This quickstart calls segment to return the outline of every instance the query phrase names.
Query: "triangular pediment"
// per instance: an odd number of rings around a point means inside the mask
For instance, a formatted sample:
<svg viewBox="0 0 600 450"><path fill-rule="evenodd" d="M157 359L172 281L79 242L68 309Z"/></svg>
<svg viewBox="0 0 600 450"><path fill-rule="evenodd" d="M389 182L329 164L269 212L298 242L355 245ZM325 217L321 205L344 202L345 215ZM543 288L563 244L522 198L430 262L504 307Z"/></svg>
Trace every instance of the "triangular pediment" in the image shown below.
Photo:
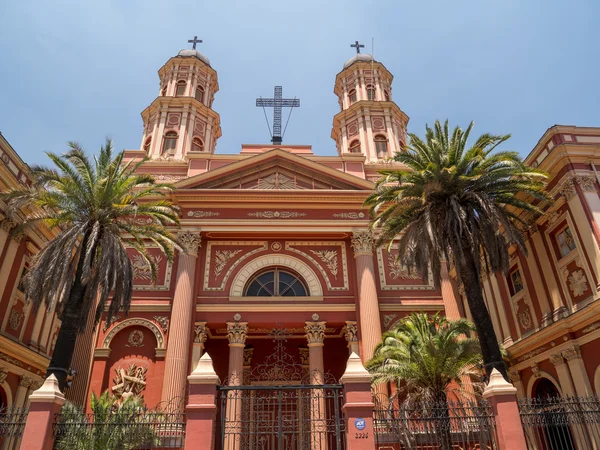
<svg viewBox="0 0 600 450"><path fill-rule="evenodd" d="M281 190L372 190L375 185L371 182L363 179L337 170L306 158L279 149L275 149L268 152L238 161L208 172L177 182L175 187L185 189L204 189Z"/></svg>

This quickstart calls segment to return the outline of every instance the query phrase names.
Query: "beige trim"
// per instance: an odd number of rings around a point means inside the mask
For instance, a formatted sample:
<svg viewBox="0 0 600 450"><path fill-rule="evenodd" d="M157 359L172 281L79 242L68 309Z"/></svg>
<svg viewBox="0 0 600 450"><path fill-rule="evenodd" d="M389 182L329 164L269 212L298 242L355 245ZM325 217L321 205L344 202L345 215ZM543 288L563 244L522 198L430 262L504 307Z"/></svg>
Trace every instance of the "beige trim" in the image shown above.
<svg viewBox="0 0 600 450"><path fill-rule="evenodd" d="M294 312L319 311L331 312L348 311L355 311L355 304L325 304L303 303L295 304L271 304L267 305L253 304L244 305L238 304L196 304L196 312Z"/></svg>
<svg viewBox="0 0 600 450"><path fill-rule="evenodd" d="M408 305L384 304L379 304L379 310L388 312L389 311L439 311L444 309L443 301L438 304L429 305L416 305L412 304Z"/></svg>
<svg viewBox="0 0 600 450"><path fill-rule="evenodd" d="M241 302L283 302L306 301L317 302L325 300L323 296L316 296L294 297L286 297L278 296L264 297L230 296L228 301Z"/></svg>
<svg viewBox="0 0 600 450"><path fill-rule="evenodd" d="M132 304L130 307L129 312L171 312L171 304ZM160 299L171 300L171 297L167 297ZM108 311L108 306L105 307L105 312ZM148 297L143 297L146 299Z"/></svg>
<svg viewBox="0 0 600 450"><path fill-rule="evenodd" d="M25 367L28 365L34 366L42 371L45 371L51 359L31 350L19 343L17 343L6 337L0 335L0 348L2 352L10 356L23 362ZM32 369L31 372L35 372Z"/></svg>

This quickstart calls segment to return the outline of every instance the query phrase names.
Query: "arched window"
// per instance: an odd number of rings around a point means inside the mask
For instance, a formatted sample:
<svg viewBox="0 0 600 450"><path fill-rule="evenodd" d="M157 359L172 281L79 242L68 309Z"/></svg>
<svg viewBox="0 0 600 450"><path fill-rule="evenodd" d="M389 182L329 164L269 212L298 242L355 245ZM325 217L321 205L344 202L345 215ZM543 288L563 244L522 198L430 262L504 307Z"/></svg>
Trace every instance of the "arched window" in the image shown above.
<svg viewBox="0 0 600 450"><path fill-rule="evenodd" d="M204 103L204 91L203 87L199 86L196 88L195 99L202 103Z"/></svg>
<svg viewBox="0 0 600 450"><path fill-rule="evenodd" d="M385 101L390 101L390 96L388 91L386 90L384 90L384 95Z"/></svg>
<svg viewBox="0 0 600 450"><path fill-rule="evenodd" d="M244 291L244 296L255 296L260 297L281 296L288 297L307 296L308 291L304 282L296 275L289 271L278 268L272 268L255 276L248 282Z"/></svg>
<svg viewBox="0 0 600 450"><path fill-rule="evenodd" d="M351 89L348 93L350 104L352 104L356 102L357 100L357 96L356 91L355 89Z"/></svg>
<svg viewBox="0 0 600 450"><path fill-rule="evenodd" d="M385 136L381 135L377 135L374 139L377 156L380 159L384 159L387 155L387 140Z"/></svg>
<svg viewBox="0 0 600 450"><path fill-rule="evenodd" d="M372 85L368 85L366 89L367 89L367 97L369 101L375 101L375 89Z"/></svg>
<svg viewBox="0 0 600 450"><path fill-rule="evenodd" d="M185 93L186 86L186 82L182 80L181 80L177 82L176 95L179 96L183 96Z"/></svg>
<svg viewBox="0 0 600 450"><path fill-rule="evenodd" d="M194 137L192 141L192 151L198 151L200 152L204 150L203 145L203 143L201 139L197 137Z"/></svg>
<svg viewBox="0 0 600 450"><path fill-rule="evenodd" d="M143 148L144 151L149 152L151 144L151 137L148 137L145 142Z"/></svg>
<svg viewBox="0 0 600 450"><path fill-rule="evenodd" d="M177 140L178 136L176 132L170 131L172 132L167 132L164 137L163 149L162 153L165 154L174 155L176 150Z"/></svg>
<svg viewBox="0 0 600 450"><path fill-rule="evenodd" d="M351 142L349 148L350 153L361 153L360 143L359 140L355 140Z"/></svg>

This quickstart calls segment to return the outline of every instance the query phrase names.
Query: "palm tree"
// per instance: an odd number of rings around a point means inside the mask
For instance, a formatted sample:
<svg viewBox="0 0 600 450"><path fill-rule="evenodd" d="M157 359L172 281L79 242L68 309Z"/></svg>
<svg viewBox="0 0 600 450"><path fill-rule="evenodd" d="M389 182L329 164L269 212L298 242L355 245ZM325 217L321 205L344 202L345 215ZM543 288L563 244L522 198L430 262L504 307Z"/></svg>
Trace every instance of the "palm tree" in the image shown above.
<svg viewBox="0 0 600 450"><path fill-rule="evenodd" d="M70 150L63 155L46 153L57 168L31 167L31 187L4 193L1 197L7 204L11 215L20 222L17 231L39 222L44 222L59 233L35 257L24 279L24 293L36 308L42 304L55 307L62 324L46 376L55 374L63 390L73 354L77 334L83 331L91 308L95 305L95 325L99 322L109 300L106 320L109 324L119 310L128 311L132 295L132 265L125 248L125 243L137 250L150 269L154 280L158 271L145 246L146 239L154 242L171 261L177 244L174 236L166 227L179 224L176 207L163 196L172 188L168 185L156 183L151 175L135 173L144 161L133 163L124 161L124 151L114 155L112 143L108 138L98 156L91 160L77 143L69 143Z"/></svg>
<svg viewBox="0 0 600 450"><path fill-rule="evenodd" d="M458 389L463 394L470 390L463 390L465 381L475 386L482 376L479 367L481 360L479 341L468 336L475 328L473 324L464 319L450 321L439 314L431 316L425 313L413 313L400 321L398 325L383 334L382 341L375 347L373 358L366 363L366 368L372 375L373 384L392 382L398 387L397 397L404 397L408 403L418 403L423 401L446 402L448 392Z"/></svg>
<svg viewBox="0 0 600 450"><path fill-rule="evenodd" d="M549 199L544 190L546 174L524 164L516 152L492 152L511 136L482 134L471 147L466 144L474 123L464 131L458 126L450 135L448 121L443 125L437 120L433 129L427 126L425 141L410 133L410 145L395 155L394 160L403 164L402 168L382 171L376 190L364 203L372 208L372 227L382 227L379 244L387 243L389 249L395 244L400 249L399 262L425 276L431 266L435 285L439 289L442 258L456 267L458 280L463 286L480 341L485 370L488 376L495 367L507 378L506 370L489 314L483 299L480 276L482 269L505 273L508 269L508 247L514 243L526 253L523 235L519 227L527 228L524 216L539 216L543 211L534 203Z"/></svg>
<svg viewBox="0 0 600 450"><path fill-rule="evenodd" d="M372 375L372 381L374 385L384 382L393 382L399 389L388 404L388 408L377 407L376 417L384 425L390 427L389 432L404 443L407 448L416 447L415 434L431 429L435 433L429 433L429 439L435 439L442 450L452 449L451 416L447 393L458 391L457 399L462 402L467 397L481 391L480 350L478 340L467 337L474 329L474 325L466 320L450 321L438 314L430 316L425 313L412 313L391 330L383 334L382 342L375 347L373 358L366 363L366 367ZM401 399L403 400L397 410L393 406ZM470 385L465 389L464 383ZM468 407L474 405L464 404Z"/></svg>
<svg viewBox="0 0 600 450"><path fill-rule="evenodd" d="M83 450L92 449L115 450L127 450L139 448L149 448L161 443L152 425L160 420L160 414L149 413L145 410L143 402L139 397L131 397L120 403L117 398L112 396L106 391L99 397L92 392L90 402L92 415L89 417L73 404L67 403L62 407L57 428L57 437L55 445L56 450Z"/></svg>

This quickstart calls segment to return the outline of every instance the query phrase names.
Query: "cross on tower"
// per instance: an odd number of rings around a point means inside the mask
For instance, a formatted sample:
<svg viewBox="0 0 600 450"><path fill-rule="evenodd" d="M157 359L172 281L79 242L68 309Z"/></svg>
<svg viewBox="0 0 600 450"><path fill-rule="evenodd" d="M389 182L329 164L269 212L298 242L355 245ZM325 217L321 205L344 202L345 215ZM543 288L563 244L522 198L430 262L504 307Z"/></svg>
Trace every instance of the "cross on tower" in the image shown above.
<svg viewBox="0 0 600 450"><path fill-rule="evenodd" d="M359 44L359 41L355 41L355 44L351 44L350 46L357 49L356 50L357 54L360 54L360 48L364 48L364 46L363 44Z"/></svg>
<svg viewBox="0 0 600 450"><path fill-rule="evenodd" d="M204 41L197 39L197 36L193 36L195 37L191 40L188 40L188 43L192 43L192 49L196 50L196 45L197 43L201 43Z"/></svg>
<svg viewBox="0 0 600 450"><path fill-rule="evenodd" d="M282 142L281 123L282 107L287 107L291 108L300 106L300 100L295 98L293 99L282 99L282 86L275 86L274 91L274 98L268 99L256 98L256 107L274 107L274 113L273 124L272 143L279 146Z"/></svg>

